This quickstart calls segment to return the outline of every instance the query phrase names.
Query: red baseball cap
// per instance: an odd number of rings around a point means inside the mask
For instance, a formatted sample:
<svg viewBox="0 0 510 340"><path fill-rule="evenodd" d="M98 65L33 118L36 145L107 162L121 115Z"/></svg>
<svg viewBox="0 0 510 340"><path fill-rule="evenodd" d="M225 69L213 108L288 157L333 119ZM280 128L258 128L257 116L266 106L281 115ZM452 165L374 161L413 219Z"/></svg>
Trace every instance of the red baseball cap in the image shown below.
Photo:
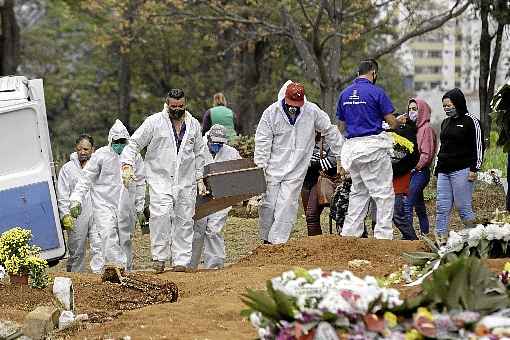
<svg viewBox="0 0 510 340"><path fill-rule="evenodd" d="M299 83L290 83L287 87L285 94L285 101L288 105L300 107L304 106L304 102L305 90L303 85Z"/></svg>

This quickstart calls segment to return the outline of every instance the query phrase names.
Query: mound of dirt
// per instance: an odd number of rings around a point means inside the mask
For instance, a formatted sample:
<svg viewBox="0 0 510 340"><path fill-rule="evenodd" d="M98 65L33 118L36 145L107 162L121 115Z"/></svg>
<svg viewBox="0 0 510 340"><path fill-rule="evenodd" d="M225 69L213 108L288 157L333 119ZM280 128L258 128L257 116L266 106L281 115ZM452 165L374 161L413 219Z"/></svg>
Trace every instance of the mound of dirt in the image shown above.
<svg viewBox="0 0 510 340"><path fill-rule="evenodd" d="M60 273L54 274L72 277L75 288L75 297L78 313L88 313L91 321L76 329L65 331L63 337L71 339L96 339L130 337L134 339L253 339L256 335L249 322L241 317L240 312L245 307L240 299L246 288L263 289L266 281L296 266L308 268L320 267L326 270L350 270L358 276L385 276L399 269L404 263L400 255L407 251L427 251L426 245L419 241L392 241L349 238L329 235L297 239L284 245L260 246L238 263L222 270L181 273L167 271L159 275L146 272L136 274L142 280L153 280L155 284L167 281L175 282L179 288L179 299L176 303L152 304L143 293L127 289L117 284L108 283L102 284L99 276L86 274ZM0 318L21 321L27 312L40 304L52 303L51 288L38 290L22 287L0 285ZM491 270L497 272L502 269L505 259L487 260ZM403 296L413 296L419 291L419 287L410 288L398 287ZM351 260L366 260L370 263L357 266L348 265Z"/></svg>
<svg viewBox="0 0 510 340"><path fill-rule="evenodd" d="M75 295L75 305L78 313L88 313L90 322L102 322L109 321L122 314L123 311L137 309L149 305L154 304L159 301L149 294L135 289L130 289L119 284L107 282L102 283L100 277L92 274L64 273L52 273L52 276L63 276L72 278ZM11 320L22 321L25 314L40 305L53 305L58 306L58 302L53 297L51 283L46 289L32 289L27 286L18 286L7 284L3 286L0 284L0 310L7 311L11 311ZM164 284L165 281L153 276L140 273L135 276L148 282L152 281L156 284ZM4 314L0 311L0 315Z"/></svg>
<svg viewBox="0 0 510 340"><path fill-rule="evenodd" d="M318 266L339 269L349 269L360 275L382 276L394 271L404 264L400 256L403 252L416 251L427 251L426 245L420 241L383 240L342 237L335 235L322 235L320 236L303 238L298 240L294 240L284 245L262 245L255 249L252 254L240 260L238 266L256 266L284 264L291 266L303 266L307 267ZM357 269L348 267L351 260L369 260L370 265Z"/></svg>

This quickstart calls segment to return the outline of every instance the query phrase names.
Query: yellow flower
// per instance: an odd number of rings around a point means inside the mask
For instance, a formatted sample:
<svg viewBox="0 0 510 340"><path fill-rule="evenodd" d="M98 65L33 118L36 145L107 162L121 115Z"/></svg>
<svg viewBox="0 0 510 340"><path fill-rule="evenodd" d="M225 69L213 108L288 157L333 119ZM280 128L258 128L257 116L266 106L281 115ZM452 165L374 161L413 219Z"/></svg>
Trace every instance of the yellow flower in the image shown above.
<svg viewBox="0 0 510 340"><path fill-rule="evenodd" d="M412 330L406 332L405 335L405 340L419 340L423 339L423 337L416 329L412 329Z"/></svg>
<svg viewBox="0 0 510 340"><path fill-rule="evenodd" d="M386 320L388 327L392 328L396 326L397 326L397 319L396 315L390 312L385 312L384 315L384 319Z"/></svg>
<svg viewBox="0 0 510 340"><path fill-rule="evenodd" d="M395 144L397 144L405 148L411 153L413 153L414 149L414 145L411 141L406 138L399 135L393 132L390 132L391 137L392 137L394 145Z"/></svg>
<svg viewBox="0 0 510 340"><path fill-rule="evenodd" d="M293 270L295 275L299 278L299 277L303 278L309 283L313 283L314 281L313 277L310 275L306 269L299 267L298 267Z"/></svg>
<svg viewBox="0 0 510 340"><path fill-rule="evenodd" d="M510 272L510 262L506 262L504 266L504 271L506 272Z"/></svg>
<svg viewBox="0 0 510 340"><path fill-rule="evenodd" d="M416 317L418 317L422 316L426 318L431 321L433 320L433 316L432 314L427 308L423 307L419 307L417 311Z"/></svg>

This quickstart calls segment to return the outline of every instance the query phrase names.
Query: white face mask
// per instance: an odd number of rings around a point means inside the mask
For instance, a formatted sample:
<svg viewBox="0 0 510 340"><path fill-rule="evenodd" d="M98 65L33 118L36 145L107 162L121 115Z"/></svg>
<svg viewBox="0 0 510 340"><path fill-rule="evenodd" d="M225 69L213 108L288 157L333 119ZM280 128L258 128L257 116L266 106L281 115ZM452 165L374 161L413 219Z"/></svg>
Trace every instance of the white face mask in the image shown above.
<svg viewBox="0 0 510 340"><path fill-rule="evenodd" d="M417 118L418 112L414 111L409 111L408 115L410 120L414 122L416 122Z"/></svg>

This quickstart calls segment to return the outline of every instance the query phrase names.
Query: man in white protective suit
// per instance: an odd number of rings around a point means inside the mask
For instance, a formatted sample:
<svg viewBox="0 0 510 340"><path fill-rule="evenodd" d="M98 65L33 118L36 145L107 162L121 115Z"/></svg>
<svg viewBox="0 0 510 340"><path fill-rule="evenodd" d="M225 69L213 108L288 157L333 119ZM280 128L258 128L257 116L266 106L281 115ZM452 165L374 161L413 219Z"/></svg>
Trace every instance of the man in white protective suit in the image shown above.
<svg viewBox="0 0 510 340"><path fill-rule="evenodd" d="M371 197L375 201L377 209L376 224L374 230L374 237L378 239L393 239L392 223L394 207L393 174L390 152L393 148L392 140L383 129L383 122L387 123L393 129L398 126L396 119L392 114L395 110L389 98L381 87L375 86L379 66L375 60L369 59L361 62L358 68L358 76L351 85L342 91L338 99L336 116L339 120L339 130L346 133L346 140L342 152L341 165L350 173L352 181L348 210L342 230L342 236L353 236L360 237L364 231L364 219L366 215L368 203Z"/></svg>
<svg viewBox="0 0 510 340"><path fill-rule="evenodd" d="M97 150L93 155L83 170L83 174L80 178L70 198L71 202L70 214L74 217L81 215L84 195L90 189L92 199L94 219L101 237L103 258L106 264L111 264L128 269L128 258L133 258L126 252L131 250L131 241L132 229L135 223L132 219L121 226L119 221L122 214L131 214L133 209L120 213L118 209L126 203L120 201L132 201L129 194L135 192L139 195L136 199L139 216L143 215L144 193L140 188L144 186L143 167L143 161L139 153L134 158L135 169L132 177L139 176L132 182L136 182L135 187L128 186L127 191L122 182L120 167L120 156L130 137L126 128L120 120L116 120L109 132L108 138L109 144Z"/></svg>
<svg viewBox="0 0 510 340"><path fill-rule="evenodd" d="M59 212L62 217L62 226L67 230L68 238L68 247L69 256L67 261L66 270L69 272L83 272L85 268L86 243L88 238L90 249L90 268L95 273L99 273L103 266L101 242L97 226L94 222L91 196L89 191L85 194L82 207L83 213L75 220L70 214L70 196L83 172L83 167L86 165L94 151L94 141L92 137L83 133L77 138L75 146L75 152L72 153L68 162L63 165L59 172L57 184L57 192Z"/></svg>
<svg viewBox="0 0 510 340"><path fill-rule="evenodd" d="M300 84L287 81L281 89L278 96L278 100L267 108L263 113L256 131L254 159L256 164L264 169L267 185L267 190L263 197L259 211L260 236L264 243L278 244L287 242L297 217L298 203L301 189L315 144L315 135L317 130L324 138L338 162L340 156L343 139L336 126L331 124L329 116L315 104L306 100L304 87Z"/></svg>
<svg viewBox="0 0 510 340"><path fill-rule="evenodd" d="M168 92L163 110L148 117L135 132L121 155L122 170L124 183L128 184L134 176L133 166L136 155L147 146L145 161L147 181L149 187L150 203L150 216L149 223L153 269L158 273L164 272L165 261L172 260L174 271L185 271L191 260L193 233L193 220L197 190L202 195L206 195L207 191L203 181L204 149L200 123L185 109L186 103L183 89L173 89Z"/></svg>
<svg viewBox="0 0 510 340"><path fill-rule="evenodd" d="M195 269L199 266L202 250L204 254L204 266L208 269L216 269L223 268L225 260L225 244L223 236L221 233L227 219L231 207L222 210L205 217L195 222L194 227L192 255L190 267ZM205 164L240 159L241 157L238 151L234 148L226 144L228 141L228 137L226 129L223 125L214 124L204 137L204 141L207 145L205 152Z"/></svg>

